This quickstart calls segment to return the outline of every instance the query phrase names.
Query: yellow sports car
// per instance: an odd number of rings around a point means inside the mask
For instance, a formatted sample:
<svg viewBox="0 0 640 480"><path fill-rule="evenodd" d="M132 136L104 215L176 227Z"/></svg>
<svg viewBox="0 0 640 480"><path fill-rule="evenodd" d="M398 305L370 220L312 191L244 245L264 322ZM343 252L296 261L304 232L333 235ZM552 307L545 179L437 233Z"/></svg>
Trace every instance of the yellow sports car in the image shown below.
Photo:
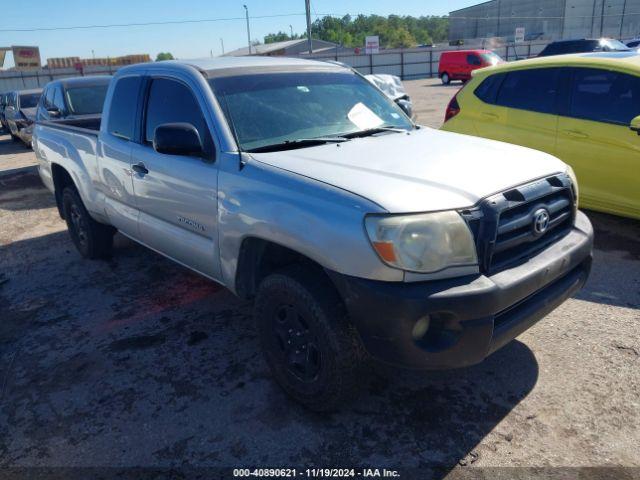
<svg viewBox="0 0 640 480"><path fill-rule="evenodd" d="M633 52L605 52L545 57L504 64L475 71L472 79L449 103L442 129L450 131L489 138L529 147L552 154L569 164L574 170L579 182L581 207L640 219L640 54Z"/></svg>

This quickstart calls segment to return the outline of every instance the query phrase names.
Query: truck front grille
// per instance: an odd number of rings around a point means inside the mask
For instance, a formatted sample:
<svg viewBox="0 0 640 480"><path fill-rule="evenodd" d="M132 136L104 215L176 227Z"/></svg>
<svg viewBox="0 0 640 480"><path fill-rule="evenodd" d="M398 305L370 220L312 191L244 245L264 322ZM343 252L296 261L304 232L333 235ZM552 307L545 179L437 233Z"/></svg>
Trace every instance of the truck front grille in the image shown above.
<svg viewBox="0 0 640 480"><path fill-rule="evenodd" d="M565 173L545 178L492 196L486 199L475 209L466 210L460 213L465 217L475 236L481 271L486 274L492 274L518 264L555 242L568 233L573 225L575 216L575 198L569 177Z"/></svg>

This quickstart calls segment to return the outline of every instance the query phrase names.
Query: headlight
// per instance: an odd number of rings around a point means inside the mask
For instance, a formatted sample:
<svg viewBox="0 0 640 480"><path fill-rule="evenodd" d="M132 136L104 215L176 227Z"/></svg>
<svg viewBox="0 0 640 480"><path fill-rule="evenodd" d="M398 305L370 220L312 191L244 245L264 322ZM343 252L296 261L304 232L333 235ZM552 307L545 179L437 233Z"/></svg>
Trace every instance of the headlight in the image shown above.
<svg viewBox="0 0 640 480"><path fill-rule="evenodd" d="M576 198L576 207L578 207L579 195L579 188L577 178L574 171L571 166L567 165L567 169L566 172L569 176L570 177L573 184L575 194Z"/></svg>
<svg viewBox="0 0 640 480"><path fill-rule="evenodd" d="M365 226L373 247L384 262L394 267L409 271L425 273L435 272L451 266L477 265L477 256L472 234L462 217L455 210L431 213L408 215L370 215L365 218Z"/></svg>

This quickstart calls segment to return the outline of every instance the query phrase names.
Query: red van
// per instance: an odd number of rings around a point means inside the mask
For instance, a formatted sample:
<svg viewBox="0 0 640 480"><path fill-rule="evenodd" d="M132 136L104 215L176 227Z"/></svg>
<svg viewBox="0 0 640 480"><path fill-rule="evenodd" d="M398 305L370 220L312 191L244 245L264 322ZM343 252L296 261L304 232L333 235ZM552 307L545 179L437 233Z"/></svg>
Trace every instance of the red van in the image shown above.
<svg viewBox="0 0 640 480"><path fill-rule="evenodd" d="M500 56L489 50L477 49L479 50L459 50L442 52L439 63L438 74L443 84L449 84L451 80L461 80L464 82L470 79L472 70L503 63L503 61Z"/></svg>

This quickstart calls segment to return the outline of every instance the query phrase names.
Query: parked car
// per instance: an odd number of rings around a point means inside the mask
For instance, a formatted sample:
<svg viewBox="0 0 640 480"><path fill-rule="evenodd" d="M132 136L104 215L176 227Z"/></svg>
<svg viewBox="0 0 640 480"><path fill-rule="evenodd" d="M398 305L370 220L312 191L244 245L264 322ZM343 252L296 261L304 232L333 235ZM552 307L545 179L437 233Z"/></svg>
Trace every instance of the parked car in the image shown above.
<svg viewBox="0 0 640 480"><path fill-rule="evenodd" d="M438 69L438 74L443 84L448 85L451 80L460 80L464 83L471 78L471 72L477 69L495 65L504 62L499 56L490 50L457 50L451 51L441 52Z"/></svg>
<svg viewBox="0 0 640 480"><path fill-rule="evenodd" d="M454 97L447 110L444 130L475 135L529 147L555 155L573 167L580 182L580 205L586 208L640 219L640 138L637 134L640 128L640 56L634 53L597 53L532 59L477 72L472 81Z"/></svg>
<svg viewBox="0 0 640 480"><path fill-rule="evenodd" d="M392 100L348 67L312 60L260 57L225 57L210 60L133 65L119 69L109 87L99 131L65 124L64 120L37 123L33 141L42 181L52 191L79 254L89 259L109 255L115 230L223 285L242 298L253 299L258 336L276 381L294 398L314 410L334 409L356 384L366 352L380 360L412 368L454 368L478 363L535 323L583 286L590 269L593 231L587 217L576 209L577 184L570 168L552 156L526 148L416 126Z"/></svg>
<svg viewBox="0 0 640 480"><path fill-rule="evenodd" d="M95 128L99 128L100 119L108 86L111 80L112 76L90 76L84 77L68 78L51 82L46 85L38 106L36 117L38 121L48 121L56 119L65 119L67 125L72 125L75 121L87 128L92 121Z"/></svg>
<svg viewBox="0 0 640 480"><path fill-rule="evenodd" d="M550 43L540 52L539 57L577 53L602 52L629 51L629 47L617 40L608 38L603 38L599 39L583 39L563 40Z"/></svg>
<svg viewBox="0 0 640 480"><path fill-rule="evenodd" d="M639 46L640 48L640 39L637 38L630 41L626 42L626 46L630 48L631 49L638 49Z"/></svg>
<svg viewBox="0 0 640 480"><path fill-rule="evenodd" d="M402 80L398 76L387 74L370 74L365 76L365 78L375 85L392 100L400 106L407 115L411 118L413 117L412 102L404 87Z"/></svg>
<svg viewBox="0 0 640 480"><path fill-rule="evenodd" d="M5 117L12 139L15 141L21 140L27 146L31 146L31 140L32 128L29 128L35 121L36 108L42 93L42 89L32 89L28 90L20 90L9 93L9 101L4 111Z"/></svg>
<svg viewBox="0 0 640 480"><path fill-rule="evenodd" d="M8 101L8 93L3 93L1 94L0 95L0 128L4 129L8 129L4 116L4 111Z"/></svg>

